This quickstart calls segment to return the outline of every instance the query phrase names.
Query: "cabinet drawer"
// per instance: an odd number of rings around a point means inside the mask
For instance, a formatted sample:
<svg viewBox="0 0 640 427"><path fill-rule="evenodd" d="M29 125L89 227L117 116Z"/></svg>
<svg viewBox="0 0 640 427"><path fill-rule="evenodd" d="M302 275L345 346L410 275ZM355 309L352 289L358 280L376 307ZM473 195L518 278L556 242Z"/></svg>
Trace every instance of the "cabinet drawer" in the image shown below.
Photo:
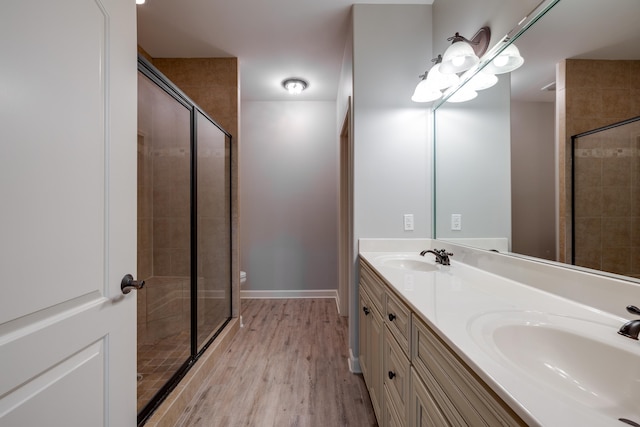
<svg viewBox="0 0 640 427"><path fill-rule="evenodd" d="M385 289L386 285L382 281L364 261L360 261L360 279L359 281L360 287L364 287L370 298L372 303L379 313L384 313L384 307Z"/></svg>
<svg viewBox="0 0 640 427"><path fill-rule="evenodd" d="M383 377L385 392L388 396L387 407L393 406L398 415L401 420L406 420L408 407L410 368L409 360L393 336L389 329L385 326L385 332L383 362Z"/></svg>
<svg viewBox="0 0 640 427"><path fill-rule="evenodd" d="M414 315L412 322L412 346L411 361L418 375L424 379L428 388L433 381L436 390L441 392L441 396L434 392L434 397L438 404L448 417L455 419L460 419L461 425L517 426L527 425L445 344L430 328Z"/></svg>
<svg viewBox="0 0 640 427"><path fill-rule="evenodd" d="M388 326L390 331L399 344L404 353L409 357L409 347L411 332L411 312L407 306L388 289L386 292L386 304L384 316L384 321Z"/></svg>

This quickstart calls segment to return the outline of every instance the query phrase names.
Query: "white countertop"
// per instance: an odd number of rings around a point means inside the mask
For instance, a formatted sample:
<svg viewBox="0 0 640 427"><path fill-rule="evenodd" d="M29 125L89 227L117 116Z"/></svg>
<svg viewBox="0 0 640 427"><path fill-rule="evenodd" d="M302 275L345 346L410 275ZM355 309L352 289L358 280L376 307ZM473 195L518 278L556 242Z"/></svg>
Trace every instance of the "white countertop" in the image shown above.
<svg viewBox="0 0 640 427"><path fill-rule="evenodd" d="M555 373L559 382L552 384L514 364L499 351L488 344L491 326L510 318L522 323L554 321L558 320L569 327L588 328L588 333L597 334L599 339L640 357L640 343L616 334L625 319L554 294L495 275L452 259L451 266L436 266L433 255L427 254L426 259L437 268L432 272L422 272L383 266L379 259L384 256L416 256L420 249L429 248L423 240L409 245L408 252L397 251L402 245L389 252L380 251L384 246L367 245L361 246L360 256L384 278L387 283L479 376L528 424L543 426L626 426L617 418L625 417L640 423L640 378L635 386L637 404L635 413L622 413L614 403L609 404L586 384L584 395L576 400L574 379L569 372ZM601 360L602 366L625 370L614 360ZM517 337L522 346L531 346L533 337L523 335ZM563 381L575 392L572 398L562 391ZM576 363L587 357L576 348ZM638 375L640 366L632 366L632 375Z"/></svg>

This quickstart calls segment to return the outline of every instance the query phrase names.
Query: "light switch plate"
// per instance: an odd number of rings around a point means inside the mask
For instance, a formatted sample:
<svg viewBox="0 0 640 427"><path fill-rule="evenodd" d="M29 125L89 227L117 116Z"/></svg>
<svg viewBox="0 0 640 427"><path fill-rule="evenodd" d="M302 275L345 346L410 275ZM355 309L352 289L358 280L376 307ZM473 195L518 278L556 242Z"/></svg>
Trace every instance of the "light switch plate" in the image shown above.
<svg viewBox="0 0 640 427"><path fill-rule="evenodd" d="M460 214L452 214L451 217L451 230L458 231L462 230L462 215Z"/></svg>
<svg viewBox="0 0 640 427"><path fill-rule="evenodd" d="M413 231L414 229L414 218L413 214L404 214L404 230L407 231Z"/></svg>

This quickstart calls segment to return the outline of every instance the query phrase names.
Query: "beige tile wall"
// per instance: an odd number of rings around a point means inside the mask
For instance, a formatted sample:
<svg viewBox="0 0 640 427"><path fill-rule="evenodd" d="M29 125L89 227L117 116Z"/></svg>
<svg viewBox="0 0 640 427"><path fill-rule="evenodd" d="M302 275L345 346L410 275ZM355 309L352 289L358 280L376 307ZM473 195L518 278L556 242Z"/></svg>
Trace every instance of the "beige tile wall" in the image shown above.
<svg viewBox="0 0 640 427"><path fill-rule="evenodd" d="M232 232L231 236L232 258L232 317L238 317L240 310L239 283L239 218L240 210L238 194L239 188L238 182L239 140L238 136L239 110L239 74L237 58L153 58L152 63L221 126L234 137L231 145L232 207ZM216 227L215 222L211 223L207 221L202 227ZM205 259L213 255L205 253L201 259ZM151 57L142 50L142 54Z"/></svg>
<svg viewBox="0 0 640 427"><path fill-rule="evenodd" d="M576 180L575 184L576 234L576 264L605 271L632 276L640 276L640 234L640 122L586 136L577 140L575 154Z"/></svg>
<svg viewBox="0 0 640 427"><path fill-rule="evenodd" d="M153 58L153 64L211 117L227 131L235 137L238 135L238 96L239 92L238 81L238 65L237 58Z"/></svg>
<svg viewBox="0 0 640 427"><path fill-rule="evenodd" d="M631 212L632 192L630 181L634 173L635 155L629 134L620 139L615 144L611 144L612 135L602 138L585 141L581 149L578 177L582 184L576 193L576 207L579 219L576 223L576 241L581 247L576 255L580 265L627 274L631 271L630 235L632 221L629 216L622 216ZM565 166L559 168L560 190L560 261L570 262L571 250L570 222L571 214L571 167L570 162L571 136L580 133L640 115L640 61L602 61L569 59L559 64L557 72L557 123L559 146L559 164Z"/></svg>
<svg viewBox="0 0 640 427"><path fill-rule="evenodd" d="M181 136L165 132L154 137L147 133L139 139L139 213L138 240L141 244L138 263L139 277L144 278L159 276L185 277L189 275L190 261L189 221L188 140L182 141ZM138 52L153 64L229 133L236 136L238 127L238 71L236 58L154 59L142 48L138 46ZM214 236L218 244L228 245L231 236L233 267L233 317L239 314L239 284L237 278L239 274L238 221L237 142L235 138L231 148L232 152L233 195L232 236L225 235L221 228L229 209L216 205L214 201L204 198L200 201L207 215L199 219L201 229L209 236ZM218 253L202 246L198 269L200 277L217 277L207 265L221 264ZM208 280L203 287L208 296L219 294L220 284ZM141 293L138 312L139 317L146 318L147 297ZM139 127L151 129L154 117L139 117ZM226 187L213 189L213 193L218 194L230 190ZM216 182L218 178L205 176L200 179ZM176 138L181 139L181 144L175 147ZM220 158L212 157L208 162L216 162ZM139 334L145 335L144 328L139 327ZM175 124L167 127L178 129ZM201 168L206 171L214 168ZM141 326L147 322L138 322Z"/></svg>

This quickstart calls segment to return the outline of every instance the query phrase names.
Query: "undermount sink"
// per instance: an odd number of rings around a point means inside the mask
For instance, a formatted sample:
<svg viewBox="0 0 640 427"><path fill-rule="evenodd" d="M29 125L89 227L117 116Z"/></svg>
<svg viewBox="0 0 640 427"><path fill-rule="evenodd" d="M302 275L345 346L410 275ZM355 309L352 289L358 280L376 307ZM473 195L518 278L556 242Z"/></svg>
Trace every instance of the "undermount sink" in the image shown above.
<svg viewBox="0 0 640 427"><path fill-rule="evenodd" d="M436 271L438 267L418 255L412 256L408 255L406 256L394 255L392 256L383 256L378 258L378 260L384 267L388 267L407 270L427 272Z"/></svg>
<svg viewBox="0 0 640 427"><path fill-rule="evenodd" d="M617 327L584 319L538 312L498 312L478 316L469 323L469 330L474 340L482 349L499 363L512 365L531 381L569 398L581 405L616 418L624 417L640 423L640 348L637 341L631 341L617 334Z"/></svg>

